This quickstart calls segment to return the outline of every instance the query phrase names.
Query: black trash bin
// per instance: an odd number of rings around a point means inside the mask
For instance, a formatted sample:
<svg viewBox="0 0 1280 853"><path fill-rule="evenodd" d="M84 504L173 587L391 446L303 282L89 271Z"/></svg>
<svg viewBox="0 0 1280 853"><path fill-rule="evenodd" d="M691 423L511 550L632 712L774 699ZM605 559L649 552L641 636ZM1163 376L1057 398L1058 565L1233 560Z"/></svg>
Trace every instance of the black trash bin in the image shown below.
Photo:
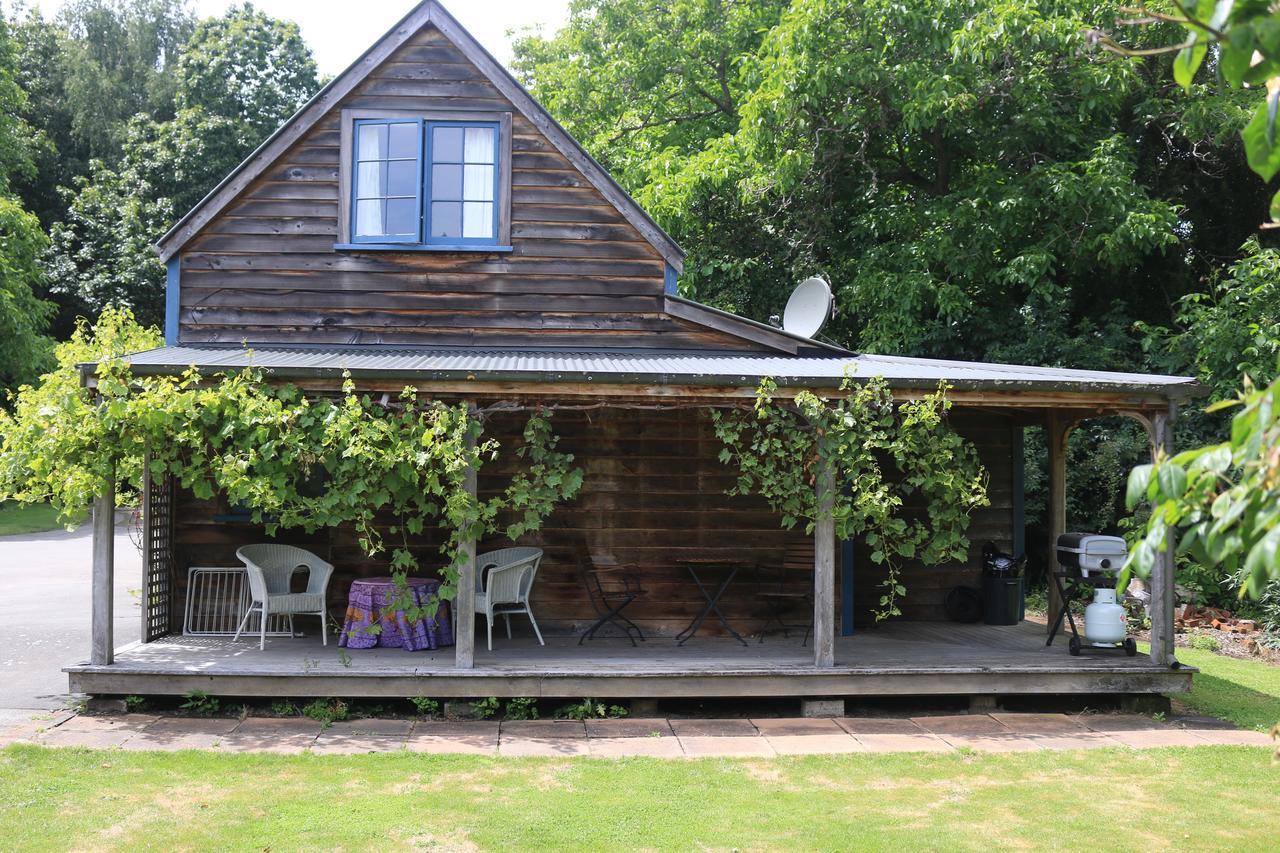
<svg viewBox="0 0 1280 853"><path fill-rule="evenodd" d="M987 543L984 549L982 591L984 622L990 625L1016 625L1023 617L1024 581L1021 570L1025 558L1016 559L997 550L993 543Z"/></svg>

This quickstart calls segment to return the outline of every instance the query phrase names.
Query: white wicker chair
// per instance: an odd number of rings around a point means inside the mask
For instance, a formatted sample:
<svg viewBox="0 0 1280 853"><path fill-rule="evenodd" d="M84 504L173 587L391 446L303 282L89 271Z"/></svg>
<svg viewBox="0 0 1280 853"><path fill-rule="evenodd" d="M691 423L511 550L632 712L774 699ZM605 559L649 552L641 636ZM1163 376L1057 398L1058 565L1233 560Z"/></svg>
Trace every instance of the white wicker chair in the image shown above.
<svg viewBox="0 0 1280 853"><path fill-rule="evenodd" d="M293 546L274 544L257 544L240 547L235 554L245 565L252 600L236 632L235 640L239 639L252 613L257 610L261 617L260 650L265 648L266 628L270 615L288 615L290 632L293 633L293 615L317 615L321 621L322 644L327 645L327 625L326 596L327 588L334 566L307 550ZM309 572L305 592L295 593L290 591L292 577L296 570L305 568Z"/></svg>
<svg viewBox="0 0 1280 853"><path fill-rule="evenodd" d="M476 581L475 612L486 616L488 648L492 652L492 631L494 616L500 614L504 616L508 638L512 637L510 617L514 612L527 614L540 644L545 645L528 601L530 592L543 554L541 549L529 547L515 547L479 554L476 559Z"/></svg>

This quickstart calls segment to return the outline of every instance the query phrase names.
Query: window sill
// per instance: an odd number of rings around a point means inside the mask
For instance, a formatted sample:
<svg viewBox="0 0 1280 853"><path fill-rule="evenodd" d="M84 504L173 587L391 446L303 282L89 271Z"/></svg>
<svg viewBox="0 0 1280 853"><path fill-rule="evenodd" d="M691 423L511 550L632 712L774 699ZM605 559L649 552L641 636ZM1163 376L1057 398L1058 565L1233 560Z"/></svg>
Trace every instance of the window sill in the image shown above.
<svg viewBox="0 0 1280 853"><path fill-rule="evenodd" d="M474 244L460 245L430 244L396 243L339 243L334 245L334 250L340 252L363 251L396 252L439 252L456 253L460 252L481 253L498 253L513 252L513 247L509 245L478 245Z"/></svg>

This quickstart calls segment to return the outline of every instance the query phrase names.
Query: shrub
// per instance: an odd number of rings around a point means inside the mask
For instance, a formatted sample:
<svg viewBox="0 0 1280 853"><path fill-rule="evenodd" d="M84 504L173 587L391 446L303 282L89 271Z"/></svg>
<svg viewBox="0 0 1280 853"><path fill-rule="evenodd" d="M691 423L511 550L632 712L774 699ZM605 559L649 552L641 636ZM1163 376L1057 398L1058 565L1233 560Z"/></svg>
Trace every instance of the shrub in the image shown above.
<svg viewBox="0 0 1280 853"><path fill-rule="evenodd" d="M410 697L409 700L419 715L426 717L437 715L440 711L440 703L436 700L426 697Z"/></svg>
<svg viewBox="0 0 1280 853"><path fill-rule="evenodd" d="M337 721L343 721L349 718L349 708L346 702L340 699L334 698L332 699L318 699L304 706L300 711L304 716L320 722L326 727Z"/></svg>
<svg viewBox="0 0 1280 853"><path fill-rule="evenodd" d="M210 716L219 712L221 706L219 698L208 695L204 690L192 690L185 695L185 702L179 707L191 713L202 716Z"/></svg>
<svg viewBox="0 0 1280 853"><path fill-rule="evenodd" d="M513 698L507 702L504 715L507 720L533 720L539 717L536 698Z"/></svg>

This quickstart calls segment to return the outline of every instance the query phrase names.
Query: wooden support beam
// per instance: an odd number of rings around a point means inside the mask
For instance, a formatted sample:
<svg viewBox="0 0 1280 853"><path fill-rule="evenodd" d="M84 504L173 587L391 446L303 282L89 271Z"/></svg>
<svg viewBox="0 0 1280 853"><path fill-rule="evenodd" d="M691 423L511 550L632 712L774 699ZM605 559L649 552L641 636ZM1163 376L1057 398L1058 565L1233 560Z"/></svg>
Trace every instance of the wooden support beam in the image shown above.
<svg viewBox="0 0 1280 853"><path fill-rule="evenodd" d="M109 484L95 500L93 508L92 571L91 663L95 665L108 665L113 663L114 653L113 624L114 568L114 523L115 501L113 468L109 474Z"/></svg>
<svg viewBox="0 0 1280 853"><path fill-rule="evenodd" d="M454 600L453 614L455 634L455 668L470 669L474 667L476 560L476 540L469 537L462 545L464 558L460 568L457 593ZM465 477L465 489L474 500L477 493L477 473L474 466L468 466ZM474 449L475 437L468 437L468 450Z"/></svg>
<svg viewBox="0 0 1280 853"><path fill-rule="evenodd" d="M1045 432L1048 451L1048 515L1049 536L1045 570L1051 572L1057 569L1056 543L1059 536L1066 532L1067 523L1066 502L1066 462L1067 444L1071 423L1062 413L1055 411L1049 413L1046 423ZM1048 626L1055 625L1063 604L1054 584L1050 583L1048 587Z"/></svg>
<svg viewBox="0 0 1280 853"><path fill-rule="evenodd" d="M1151 594L1150 607L1151 628L1150 633L1150 655L1154 664L1170 667L1175 661L1174 615L1175 601L1175 544L1173 532L1170 531L1163 551L1156 555L1150 579ZM1173 452L1173 423L1176 417L1176 406L1171 404L1167 413L1158 413L1152 418L1150 431L1153 459Z"/></svg>
<svg viewBox="0 0 1280 853"><path fill-rule="evenodd" d="M818 499L818 506L814 534L815 555L814 574L814 616L813 623L814 645L814 666L828 668L834 666L835 533L833 516L834 496L834 472L829 464L824 464L818 474L816 486Z"/></svg>

